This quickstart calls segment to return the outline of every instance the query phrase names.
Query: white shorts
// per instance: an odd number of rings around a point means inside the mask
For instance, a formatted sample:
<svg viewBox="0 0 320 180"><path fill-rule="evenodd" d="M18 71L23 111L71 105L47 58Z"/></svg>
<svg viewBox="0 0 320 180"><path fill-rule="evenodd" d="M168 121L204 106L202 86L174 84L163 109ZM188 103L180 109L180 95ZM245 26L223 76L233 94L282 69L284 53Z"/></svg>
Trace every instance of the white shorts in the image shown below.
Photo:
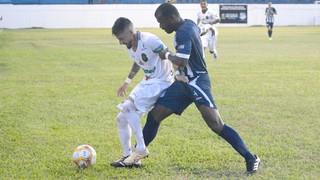
<svg viewBox="0 0 320 180"><path fill-rule="evenodd" d="M130 99L132 99L135 106L139 112L144 113L150 111L153 107L157 100L160 96L172 83L172 82L161 81L159 80L151 79L149 80L143 80L138 84L137 84L131 92L129 96Z"/></svg>
<svg viewBox="0 0 320 180"><path fill-rule="evenodd" d="M207 33L201 36L201 39L203 47L206 48L209 46L209 41L211 40L212 36L213 35L211 30L209 30ZM217 28L213 26L208 24L209 25L205 25L204 27L204 31L208 30L208 29L212 29L215 33L214 37L215 36L216 37L218 36L218 32Z"/></svg>

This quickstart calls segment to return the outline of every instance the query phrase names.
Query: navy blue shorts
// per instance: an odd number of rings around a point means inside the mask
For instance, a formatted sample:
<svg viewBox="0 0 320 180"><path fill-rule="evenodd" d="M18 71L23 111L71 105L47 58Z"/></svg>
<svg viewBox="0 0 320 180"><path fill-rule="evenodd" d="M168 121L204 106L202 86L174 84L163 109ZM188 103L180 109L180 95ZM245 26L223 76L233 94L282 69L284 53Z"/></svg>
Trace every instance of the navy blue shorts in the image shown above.
<svg viewBox="0 0 320 180"><path fill-rule="evenodd" d="M189 82L190 83L186 83L179 81L175 81L166 91L164 95L157 100L156 105L161 105L166 107L172 110L176 114L180 115L193 101L197 105L204 105L215 109L217 108L215 104L214 99L211 93L211 85L210 80L208 74L202 74L197 77Z"/></svg>
<svg viewBox="0 0 320 180"><path fill-rule="evenodd" d="M266 23L268 28L270 27L272 29L273 28L273 24L275 23L272 22L268 22Z"/></svg>

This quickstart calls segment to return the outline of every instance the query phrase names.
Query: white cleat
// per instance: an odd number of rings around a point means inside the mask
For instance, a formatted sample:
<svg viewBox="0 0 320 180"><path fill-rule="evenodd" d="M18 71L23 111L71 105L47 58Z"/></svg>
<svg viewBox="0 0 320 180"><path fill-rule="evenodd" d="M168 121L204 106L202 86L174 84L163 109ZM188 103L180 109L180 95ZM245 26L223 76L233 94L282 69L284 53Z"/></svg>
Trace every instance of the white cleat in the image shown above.
<svg viewBox="0 0 320 180"><path fill-rule="evenodd" d="M143 151L137 151L137 150L133 152L130 156L123 161L125 165L126 164L128 166L134 165L135 164L141 160L142 159L148 157L149 153L148 149L147 148Z"/></svg>
<svg viewBox="0 0 320 180"><path fill-rule="evenodd" d="M110 165L116 168L129 168L134 167L138 168L142 166L142 165L141 161L138 161L130 165L130 166L125 164L124 161L124 160L128 158L130 156L122 156L121 158L117 160L112 162L111 164L110 162Z"/></svg>

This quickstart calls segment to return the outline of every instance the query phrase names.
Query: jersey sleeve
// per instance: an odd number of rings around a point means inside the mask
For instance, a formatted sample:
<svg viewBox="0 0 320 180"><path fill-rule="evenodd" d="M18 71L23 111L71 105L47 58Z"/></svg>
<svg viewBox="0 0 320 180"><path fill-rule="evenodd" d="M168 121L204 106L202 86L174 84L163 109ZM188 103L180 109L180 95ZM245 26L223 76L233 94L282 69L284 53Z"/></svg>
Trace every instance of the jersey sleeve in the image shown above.
<svg viewBox="0 0 320 180"><path fill-rule="evenodd" d="M176 51L176 56L181 58L188 59L189 59L191 53L192 45L191 38L188 34L187 32L181 31L177 31L175 39Z"/></svg>
<svg viewBox="0 0 320 180"><path fill-rule="evenodd" d="M277 14L277 12L275 8L273 8L274 13Z"/></svg>
<svg viewBox="0 0 320 180"><path fill-rule="evenodd" d="M149 36L146 42L146 45L150 48L151 48L154 53L160 53L162 50L167 48L161 40L156 36Z"/></svg>

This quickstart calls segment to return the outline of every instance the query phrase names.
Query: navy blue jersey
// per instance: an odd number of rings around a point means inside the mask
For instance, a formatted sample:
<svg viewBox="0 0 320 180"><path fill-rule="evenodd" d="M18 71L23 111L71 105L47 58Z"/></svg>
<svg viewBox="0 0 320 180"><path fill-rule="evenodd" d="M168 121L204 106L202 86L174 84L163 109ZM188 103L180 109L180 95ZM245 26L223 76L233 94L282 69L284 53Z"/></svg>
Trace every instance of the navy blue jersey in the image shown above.
<svg viewBox="0 0 320 180"><path fill-rule="evenodd" d="M188 59L187 65L184 69L185 74L190 78L188 79L192 79L200 74L208 74L205 61L203 54L203 49L200 36L200 30L196 24L193 21L186 19L176 32L175 37L175 42L176 56L183 58Z"/></svg>

